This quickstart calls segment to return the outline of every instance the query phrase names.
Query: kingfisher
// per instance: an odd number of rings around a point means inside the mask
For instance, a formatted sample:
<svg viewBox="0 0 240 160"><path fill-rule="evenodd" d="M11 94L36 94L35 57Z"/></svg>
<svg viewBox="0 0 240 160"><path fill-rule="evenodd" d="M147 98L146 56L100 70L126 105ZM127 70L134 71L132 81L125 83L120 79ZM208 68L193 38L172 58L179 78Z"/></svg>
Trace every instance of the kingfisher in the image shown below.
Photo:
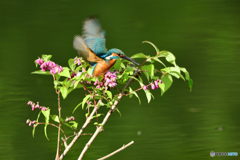
<svg viewBox="0 0 240 160"><path fill-rule="evenodd" d="M124 52L119 49L115 48L111 49L107 51L106 47L106 43L105 32L102 28L100 23L98 19L94 17L89 17L91 18L86 19L83 24L83 31L82 36L75 36L73 41L73 45L74 49L78 52L79 56L83 58L85 61L89 62L90 65L93 66L92 72L92 76L97 77L104 77L104 74L115 64L116 60L120 58L125 59L132 62L134 64L140 65L135 61L124 54Z"/></svg>

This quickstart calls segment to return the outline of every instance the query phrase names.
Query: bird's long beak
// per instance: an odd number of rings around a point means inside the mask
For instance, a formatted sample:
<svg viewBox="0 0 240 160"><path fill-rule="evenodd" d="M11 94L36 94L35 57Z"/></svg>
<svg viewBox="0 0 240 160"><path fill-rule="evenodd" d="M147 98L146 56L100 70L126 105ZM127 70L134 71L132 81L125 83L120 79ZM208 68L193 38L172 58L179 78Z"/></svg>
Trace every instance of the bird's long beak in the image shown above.
<svg viewBox="0 0 240 160"><path fill-rule="evenodd" d="M125 55L126 56L124 56L120 58L125 59L134 63L138 65L140 64L138 63L134 60Z"/></svg>

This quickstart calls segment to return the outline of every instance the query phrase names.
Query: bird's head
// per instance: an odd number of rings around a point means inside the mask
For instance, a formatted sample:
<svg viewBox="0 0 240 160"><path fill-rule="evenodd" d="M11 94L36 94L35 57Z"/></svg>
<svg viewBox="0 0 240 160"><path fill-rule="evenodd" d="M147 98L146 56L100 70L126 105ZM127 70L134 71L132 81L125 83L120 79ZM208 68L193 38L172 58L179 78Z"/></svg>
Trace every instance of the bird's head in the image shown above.
<svg viewBox="0 0 240 160"><path fill-rule="evenodd" d="M113 48L115 49L110 49L108 52L109 56L105 58L107 59L111 59L109 60L115 59L119 59L120 58L125 59L134 63L135 64L139 65L139 63L138 63L134 60L125 55L124 52L119 49L117 49Z"/></svg>

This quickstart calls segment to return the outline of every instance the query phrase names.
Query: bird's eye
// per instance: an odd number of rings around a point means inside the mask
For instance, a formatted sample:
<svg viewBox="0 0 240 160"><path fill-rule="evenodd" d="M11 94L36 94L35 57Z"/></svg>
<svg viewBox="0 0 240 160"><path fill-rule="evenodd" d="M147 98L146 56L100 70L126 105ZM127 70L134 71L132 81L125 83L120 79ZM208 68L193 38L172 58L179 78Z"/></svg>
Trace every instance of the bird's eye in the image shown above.
<svg viewBox="0 0 240 160"><path fill-rule="evenodd" d="M121 56L120 52L119 54L118 52L118 56Z"/></svg>

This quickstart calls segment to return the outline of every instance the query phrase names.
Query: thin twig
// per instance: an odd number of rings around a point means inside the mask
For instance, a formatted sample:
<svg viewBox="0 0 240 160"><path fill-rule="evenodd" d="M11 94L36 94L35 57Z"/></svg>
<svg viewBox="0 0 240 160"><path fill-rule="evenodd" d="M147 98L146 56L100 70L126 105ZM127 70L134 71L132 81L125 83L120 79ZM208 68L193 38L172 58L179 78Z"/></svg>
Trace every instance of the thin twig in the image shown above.
<svg viewBox="0 0 240 160"><path fill-rule="evenodd" d="M132 141L127 144L122 146L122 147L115 151L103 157L98 159L99 160L103 160L110 157L115 154L123 150L134 143L134 141Z"/></svg>
<svg viewBox="0 0 240 160"><path fill-rule="evenodd" d="M61 122L59 122L59 123L58 134L57 145L57 149L56 158L54 159L59 160L59 155L60 157L59 151L60 137ZM58 105L59 117L59 121L61 120L61 114L60 99L60 92L59 91L57 92L58 96Z"/></svg>

